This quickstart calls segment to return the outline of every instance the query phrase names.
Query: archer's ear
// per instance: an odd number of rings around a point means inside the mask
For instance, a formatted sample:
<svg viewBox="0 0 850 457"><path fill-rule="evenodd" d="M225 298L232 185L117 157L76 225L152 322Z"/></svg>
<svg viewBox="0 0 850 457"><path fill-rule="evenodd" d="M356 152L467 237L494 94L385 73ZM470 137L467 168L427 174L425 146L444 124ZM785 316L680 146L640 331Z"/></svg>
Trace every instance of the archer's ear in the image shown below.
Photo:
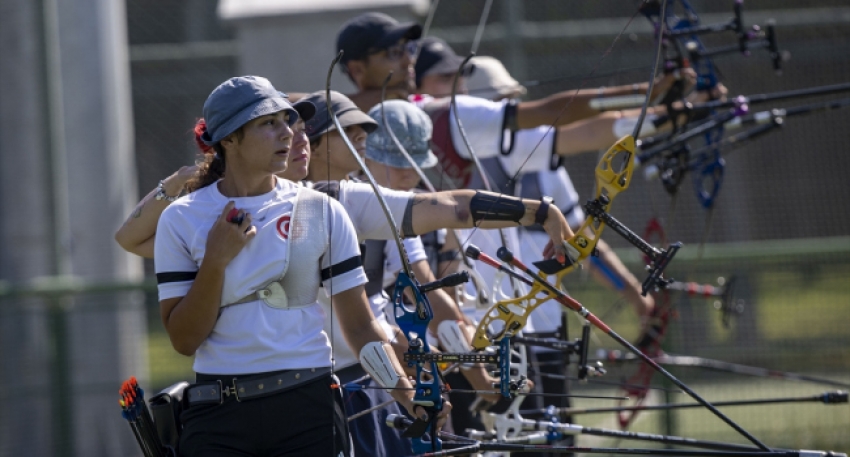
<svg viewBox="0 0 850 457"><path fill-rule="evenodd" d="M234 148L238 143L238 138L235 132L220 140L220 144L225 151Z"/></svg>

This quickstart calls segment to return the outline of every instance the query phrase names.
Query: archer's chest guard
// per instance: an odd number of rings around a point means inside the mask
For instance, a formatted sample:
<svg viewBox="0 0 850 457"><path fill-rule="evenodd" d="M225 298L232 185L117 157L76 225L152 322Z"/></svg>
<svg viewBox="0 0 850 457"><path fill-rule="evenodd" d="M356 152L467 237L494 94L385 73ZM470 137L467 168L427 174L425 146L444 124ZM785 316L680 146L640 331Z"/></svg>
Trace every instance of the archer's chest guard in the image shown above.
<svg viewBox="0 0 850 457"><path fill-rule="evenodd" d="M321 280L319 263L329 244L327 233L328 221L328 197L322 193L303 187L298 190L293 206L287 249L287 259L282 273L279 279L268 284L263 288L236 301L223 306L229 306L259 300L274 308L287 309L305 307L316 302ZM297 262L295 268L289 268L293 261Z"/></svg>
<svg viewBox="0 0 850 457"><path fill-rule="evenodd" d="M428 176L436 186L438 191L460 189L467 188L474 170L474 162L460 156L456 149L452 140L450 118L450 97L432 101L422 107L432 120L433 128L431 143L432 152L437 156L441 170L434 170L438 173L443 172L436 177ZM426 169L426 174L430 173Z"/></svg>

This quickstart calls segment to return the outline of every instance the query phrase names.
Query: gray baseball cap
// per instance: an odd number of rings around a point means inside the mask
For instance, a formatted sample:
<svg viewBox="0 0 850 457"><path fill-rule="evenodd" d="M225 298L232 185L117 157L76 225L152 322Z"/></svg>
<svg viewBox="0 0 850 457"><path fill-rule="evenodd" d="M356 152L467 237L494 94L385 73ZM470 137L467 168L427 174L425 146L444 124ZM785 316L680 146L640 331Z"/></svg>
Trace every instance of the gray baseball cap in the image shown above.
<svg viewBox="0 0 850 457"><path fill-rule="evenodd" d="M373 133L379 126L374 120L361 110L347 96L335 91L331 91L331 107L343 127L360 124L367 133ZM305 129L309 138L312 142L324 134L337 129L330 117L325 90L312 93L302 99L297 103L310 102L315 106L315 114L305 124Z"/></svg>
<svg viewBox="0 0 850 457"><path fill-rule="evenodd" d="M228 79L213 90L204 103L203 116L206 122L206 131L201 137L202 141L208 145L216 144L248 122L261 116L286 111L290 112L289 122L291 126L299 117L298 111L293 108L285 97L280 94L266 78L255 76L242 76Z"/></svg>
<svg viewBox="0 0 850 457"><path fill-rule="evenodd" d="M384 102L384 112L386 116L388 125L403 147L409 154L420 168L431 168L437 164L437 158L430 149L430 143L432 132L432 121L426 113L411 103L403 100L389 100ZM378 129L367 137L366 144L366 157L382 164L397 168L413 168L410 163L396 146L390 134L386 130L382 119L381 104L370 109L369 114L378 124Z"/></svg>

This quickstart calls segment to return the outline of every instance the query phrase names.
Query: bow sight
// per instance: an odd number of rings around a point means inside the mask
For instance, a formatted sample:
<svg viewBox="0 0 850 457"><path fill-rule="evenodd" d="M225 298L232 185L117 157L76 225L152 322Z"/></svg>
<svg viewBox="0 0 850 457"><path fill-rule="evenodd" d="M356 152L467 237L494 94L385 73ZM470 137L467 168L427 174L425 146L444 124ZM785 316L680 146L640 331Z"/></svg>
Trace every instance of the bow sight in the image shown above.
<svg viewBox="0 0 850 457"><path fill-rule="evenodd" d="M738 52L744 56L750 56L753 49L767 48L775 71L780 74L782 67L782 61L787 60L788 54L780 51L777 42L774 22L769 20L763 31L760 25L745 27L742 15L743 1L735 1L733 5L733 17L725 23L702 25L696 12L687 0L673 1L666 12L662 12L662 2L658 0L651 0L641 4L640 11L655 26L656 30L660 30L659 24L663 21L666 26L660 38L666 51L665 64L665 72L671 72L684 68L693 67L698 73L697 90L710 90L717 84L716 68L709 58ZM708 50L700 40L699 36L727 32L733 32L738 43ZM677 16L675 9L676 2L681 6L682 16ZM677 93L678 97L670 96L671 102L682 97Z"/></svg>
<svg viewBox="0 0 850 457"><path fill-rule="evenodd" d="M672 244L666 249L659 249L651 245L615 218L605 211L609 202L608 197L601 194L598 198L588 201L585 206L586 213L591 216L601 221L624 238L631 244L643 252L651 262L647 267L648 275L642 286L642 292L644 296L650 291L663 289L672 281L663 278L663 272L681 247L683 243L677 242Z"/></svg>

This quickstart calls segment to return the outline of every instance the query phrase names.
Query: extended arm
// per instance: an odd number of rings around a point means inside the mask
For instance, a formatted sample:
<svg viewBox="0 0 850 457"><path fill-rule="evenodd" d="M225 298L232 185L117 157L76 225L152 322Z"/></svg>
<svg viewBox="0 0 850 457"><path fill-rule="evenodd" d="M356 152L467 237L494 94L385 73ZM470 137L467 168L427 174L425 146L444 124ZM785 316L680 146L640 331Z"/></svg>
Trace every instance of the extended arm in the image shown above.
<svg viewBox="0 0 850 457"><path fill-rule="evenodd" d="M619 111L607 111L586 119L566 125L559 126L555 151L558 155L565 156L608 148L622 137L631 133L637 121L640 109ZM654 117L661 115L667 111L664 107L653 107L648 110L648 115L641 130L641 136L646 136L670 130L671 123L667 122L659 126L653 124Z"/></svg>
<svg viewBox="0 0 850 457"><path fill-rule="evenodd" d="M591 108L589 102L595 98L639 94L646 94L648 83L640 83L638 84L608 87L596 89L566 90L538 100L523 102L517 106L517 126L522 129L536 127L542 125L565 125L600 114L598 110ZM661 76L654 86L650 100L656 99L660 94L664 94L680 76L671 73ZM685 75L688 80L695 79L695 73L689 68Z"/></svg>
<svg viewBox="0 0 850 457"><path fill-rule="evenodd" d="M486 192L469 190L456 190L440 192L417 194L413 197L409 211L405 215L405 221L409 216L412 229L415 234L424 233L441 228L470 228L475 227L486 229L513 227L518 225L529 226L536 223L536 214L542 202L535 200L523 199ZM572 237L573 233L560 211L553 205L549 205L543 228L550 237L550 245L561 246L563 241ZM482 206L474 201L483 197L494 199L513 204L518 209L513 219L494 215L490 216L476 217L476 208ZM550 256L554 253L549 246L543 255ZM489 209L490 203L483 205L483 209Z"/></svg>

